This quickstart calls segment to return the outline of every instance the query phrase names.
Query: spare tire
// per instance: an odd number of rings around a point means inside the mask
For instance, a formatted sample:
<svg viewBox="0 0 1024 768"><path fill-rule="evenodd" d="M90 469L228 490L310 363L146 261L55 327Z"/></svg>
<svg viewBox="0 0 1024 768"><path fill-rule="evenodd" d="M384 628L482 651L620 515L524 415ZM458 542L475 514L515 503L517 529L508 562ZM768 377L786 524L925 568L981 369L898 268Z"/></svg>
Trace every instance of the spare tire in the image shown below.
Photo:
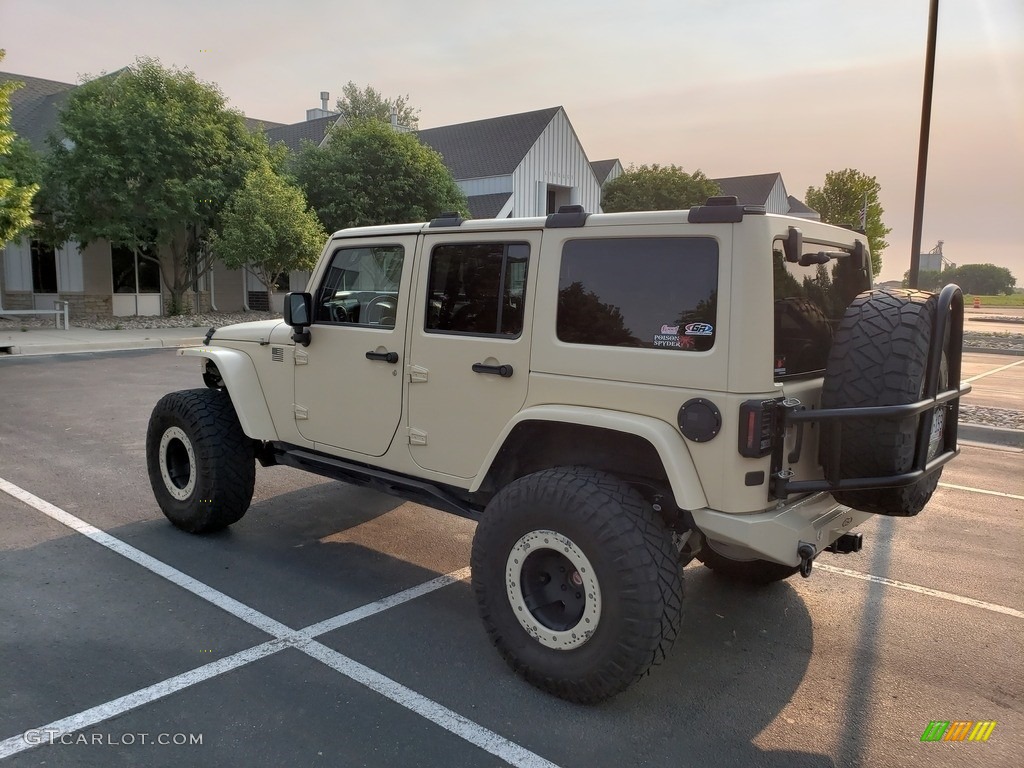
<svg viewBox="0 0 1024 768"><path fill-rule="evenodd" d="M821 404L822 408L834 408L904 404L919 401L923 396L928 355L938 302L936 294L918 291L893 289L868 291L857 296L845 312L827 361ZM855 419L842 422L839 478L892 476L912 469L919 424L923 416L900 419ZM909 485L903 487L833 492L836 501L867 512L893 516L912 516L918 514L935 491L942 468ZM945 422L945 408L938 408L935 414L928 452L930 460L940 448ZM829 466L831 441L836 433L823 428L820 455L828 476L835 468ZM939 391L948 385L947 338L940 367Z"/></svg>

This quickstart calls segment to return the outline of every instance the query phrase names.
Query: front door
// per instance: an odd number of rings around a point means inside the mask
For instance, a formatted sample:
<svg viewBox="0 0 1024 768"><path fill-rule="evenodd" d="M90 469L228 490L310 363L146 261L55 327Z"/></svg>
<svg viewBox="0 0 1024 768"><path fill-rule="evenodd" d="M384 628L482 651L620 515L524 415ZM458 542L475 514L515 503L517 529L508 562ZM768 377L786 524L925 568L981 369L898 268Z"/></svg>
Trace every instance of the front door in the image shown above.
<svg viewBox="0 0 1024 768"><path fill-rule="evenodd" d="M409 440L412 457L420 467L464 478L472 478L507 422L518 412L526 398L529 373L533 263L541 241L540 231L487 232L472 240L442 235L426 236L423 246L424 267L419 270L409 365Z"/></svg>
<svg viewBox="0 0 1024 768"><path fill-rule="evenodd" d="M338 448L378 457L388 450L402 417L406 321L416 235L369 242L354 240L338 244L313 293L314 321L310 328L311 342L308 347L296 346L295 387L295 419L300 435L318 444L318 448Z"/></svg>

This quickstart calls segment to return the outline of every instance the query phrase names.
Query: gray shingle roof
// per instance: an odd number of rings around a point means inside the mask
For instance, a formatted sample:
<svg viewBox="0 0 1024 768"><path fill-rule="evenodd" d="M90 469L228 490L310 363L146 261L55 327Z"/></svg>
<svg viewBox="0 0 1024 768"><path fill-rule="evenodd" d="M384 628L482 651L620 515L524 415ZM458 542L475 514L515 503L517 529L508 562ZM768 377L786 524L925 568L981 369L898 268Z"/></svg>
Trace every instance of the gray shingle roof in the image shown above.
<svg viewBox="0 0 1024 768"><path fill-rule="evenodd" d="M12 126L18 136L28 140L35 150L41 151L46 148L45 138L57 128L57 119L60 108L75 85L61 82L4 72L0 72L0 81L18 81L24 83L24 87L17 89L11 94Z"/></svg>
<svg viewBox="0 0 1024 768"><path fill-rule="evenodd" d="M512 193L508 192L498 193L470 196L467 199L470 215L475 219L485 219L494 218L501 210L510 197Z"/></svg>
<svg viewBox="0 0 1024 768"><path fill-rule="evenodd" d="M455 179L468 179L511 174L516 168L561 107L552 108L423 130L418 132L419 139L439 152Z"/></svg>
<svg viewBox="0 0 1024 768"><path fill-rule="evenodd" d="M24 83L24 87L15 90L11 95L12 117L12 126L18 136L27 139L36 151L46 151L46 137L52 132L57 132L59 112L70 95L78 86L77 85L0 71L0 82L15 80ZM242 116L249 131L255 131L261 124L268 130L282 126L280 123Z"/></svg>
<svg viewBox="0 0 1024 768"><path fill-rule="evenodd" d="M771 173L755 175L712 179L720 185L722 195L735 195L740 205L765 205L780 173Z"/></svg>
<svg viewBox="0 0 1024 768"><path fill-rule="evenodd" d="M303 139L308 140L319 146L322 142L331 127L341 119L339 115L331 115L326 117L319 118L290 125L280 125L266 130L266 135L271 142L284 142L290 151L297 151Z"/></svg>
<svg viewBox="0 0 1024 768"><path fill-rule="evenodd" d="M802 201L789 194L788 199L790 213L798 215L804 215L811 214L818 215L818 212L808 206Z"/></svg>
<svg viewBox="0 0 1024 768"><path fill-rule="evenodd" d="M278 128L284 126L285 124L276 122L258 119L243 115L243 119L247 128L250 132L254 132L262 126L264 130L268 131L273 128Z"/></svg>
<svg viewBox="0 0 1024 768"><path fill-rule="evenodd" d="M612 169L618 161L618 157L612 159L592 161L591 166L597 179L599 184L603 185Z"/></svg>

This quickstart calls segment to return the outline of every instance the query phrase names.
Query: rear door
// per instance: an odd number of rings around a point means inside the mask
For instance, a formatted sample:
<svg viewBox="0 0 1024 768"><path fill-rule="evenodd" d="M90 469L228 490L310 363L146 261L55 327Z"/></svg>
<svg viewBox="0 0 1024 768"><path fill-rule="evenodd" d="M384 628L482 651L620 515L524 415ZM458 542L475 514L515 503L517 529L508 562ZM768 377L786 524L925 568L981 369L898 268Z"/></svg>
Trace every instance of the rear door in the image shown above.
<svg viewBox="0 0 1024 768"><path fill-rule="evenodd" d="M448 235L427 235L423 244L423 263L416 286L409 365L409 439L412 458L420 467L464 478L474 477L489 449L509 419L518 412L526 398L530 364L530 337L533 300L533 263L541 243L541 230L481 233L472 240Z"/></svg>

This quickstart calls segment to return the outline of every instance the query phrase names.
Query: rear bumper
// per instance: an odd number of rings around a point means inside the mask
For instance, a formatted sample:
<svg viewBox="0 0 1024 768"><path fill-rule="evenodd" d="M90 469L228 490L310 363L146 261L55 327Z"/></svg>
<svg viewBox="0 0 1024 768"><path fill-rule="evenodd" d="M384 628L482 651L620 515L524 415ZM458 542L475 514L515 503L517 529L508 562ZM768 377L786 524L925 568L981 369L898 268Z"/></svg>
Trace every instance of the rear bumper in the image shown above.
<svg viewBox="0 0 1024 768"><path fill-rule="evenodd" d="M717 512L706 508L692 511L694 521L702 533L709 539L749 549L759 557L792 566L798 565L801 559L797 553L798 545L808 542L818 554L843 534L850 531L871 517L870 513L858 511L837 503L829 493L817 493L771 511L742 515Z"/></svg>

